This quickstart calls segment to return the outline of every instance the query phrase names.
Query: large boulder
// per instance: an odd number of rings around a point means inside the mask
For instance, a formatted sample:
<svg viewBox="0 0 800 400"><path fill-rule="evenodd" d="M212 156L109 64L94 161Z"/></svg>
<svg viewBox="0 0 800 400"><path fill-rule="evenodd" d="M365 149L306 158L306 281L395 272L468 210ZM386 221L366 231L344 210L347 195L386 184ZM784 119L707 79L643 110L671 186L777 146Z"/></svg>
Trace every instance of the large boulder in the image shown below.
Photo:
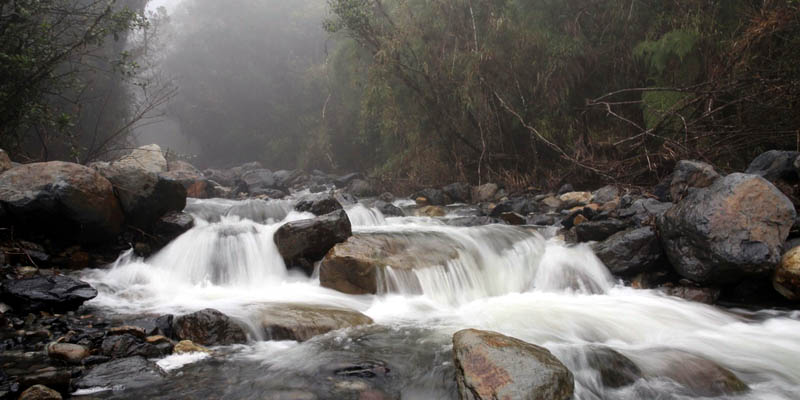
<svg viewBox="0 0 800 400"><path fill-rule="evenodd" d="M749 276L763 276L771 273L780 261L782 246L797 215L791 201L769 182L759 176L735 173L719 179L711 187L693 190L689 195L662 215L658 222L663 246L671 263L680 275L697 282L711 284L731 284Z"/></svg>
<svg viewBox="0 0 800 400"><path fill-rule="evenodd" d="M574 379L572 373L546 349L517 339L502 335L498 333L470 329L457 332L453 338L453 350L455 362L457 383L460 399L478 400L503 399L555 400L567 400L572 398L574 387Z"/></svg>
<svg viewBox="0 0 800 400"><path fill-rule="evenodd" d="M195 343L207 346L216 345L228 345L246 343L247 339L247 335L244 328L240 324L221 312L213 309L205 309L196 312L180 316L174 318L173 325L173 331L175 336L180 340L189 340Z"/></svg>
<svg viewBox="0 0 800 400"><path fill-rule="evenodd" d="M244 185L243 187L249 194L257 194L261 191L269 189L278 189L275 177L272 171L265 169L256 169L244 173L241 177L241 181Z"/></svg>
<svg viewBox="0 0 800 400"><path fill-rule="evenodd" d="M603 219L605 220L590 221L584 222L575 226L577 238L579 242L598 241L604 240L616 233L626 229L631 225L627 222L615 219Z"/></svg>
<svg viewBox="0 0 800 400"><path fill-rule="evenodd" d="M160 383L165 379L165 372L155 364L140 356L119 359L98 365L82 375L82 376L73 382L76 389L89 389L102 387L113 388L117 390L134 389L140 389Z"/></svg>
<svg viewBox="0 0 800 400"><path fill-rule="evenodd" d="M614 275L630 276L657 268L664 261L664 253L655 230L651 227L629 229L612 235L604 241L594 244L593 249L598 256Z"/></svg>
<svg viewBox="0 0 800 400"><path fill-rule="evenodd" d="M671 200L677 202L684 198L692 188L704 188L713 184L720 176L712 166L703 162L682 160L678 162L672 175L669 191Z"/></svg>
<svg viewBox="0 0 800 400"><path fill-rule="evenodd" d="M761 154L752 161L746 171L747 174L753 174L761 176L768 180L773 181L782 180L790 182L797 182L800 178L800 152L792 151L786 151L772 150Z"/></svg>
<svg viewBox="0 0 800 400"><path fill-rule="evenodd" d="M92 169L77 164L57 162L27 164L7 171L0 176L0 204L18 230L39 234L45 233L50 237L60 237L71 240L90 243L113 241L121 231L123 222L123 214L110 182Z"/></svg>
<svg viewBox="0 0 800 400"><path fill-rule="evenodd" d="M388 267L398 270L410 270L445 264L458 256L456 250L459 245L448 236L432 233L405 233L401 234L383 233L365 233L356 235L333 247L323 260L320 267L320 285L348 294L375 294L378 290L378 277L379 271Z"/></svg>
<svg viewBox="0 0 800 400"><path fill-rule="evenodd" d="M290 222L283 225L277 230L274 236L274 240L280 253L288 267L298 267L310 274L313 270L313 263L323 258L328 251L338 243L344 242L353 234L349 218L344 210L339 210L316 218Z"/></svg>
<svg viewBox="0 0 800 400"><path fill-rule="evenodd" d="M783 296L790 300L800 300L800 247L794 247L787 252L782 258L780 265L777 267L773 276L773 286Z"/></svg>
<svg viewBox="0 0 800 400"><path fill-rule="evenodd" d="M215 185L201 173L197 170L185 169L181 169L177 170L172 170L162 173L161 176L166 179L180 183L186 190L188 197L205 199L215 197Z"/></svg>
<svg viewBox="0 0 800 400"><path fill-rule="evenodd" d="M376 191L371 184L367 181L363 179L354 179L348 184L347 189L348 192L358 197L368 197L377 195Z"/></svg>
<svg viewBox="0 0 800 400"><path fill-rule="evenodd" d="M95 169L112 183L119 199L128 224L142 228L148 228L160 217L170 211L181 211L186 205L187 190L181 182L165 174L167 170L167 163L158 145L150 145L137 148L130 154L110 163L96 163L91 166Z"/></svg>
<svg viewBox="0 0 800 400"><path fill-rule="evenodd" d="M680 350L664 349L649 349L636 356L646 360L641 366L643 374L647 377L658 377L667 378L677 383L691 391L693 395L700 397L715 397L736 395L745 392L750 388L738 378L733 372L714 362Z"/></svg>
<svg viewBox="0 0 800 400"><path fill-rule="evenodd" d="M298 304L273 304L260 311L259 317L265 336L268 340L282 340L305 341L322 334L335 330L356 326L373 324L373 320L365 315L357 311L333 307Z"/></svg>
<svg viewBox="0 0 800 400"><path fill-rule="evenodd" d="M18 311L27 312L36 312L40 311L57 312L73 311L80 307L84 302L93 299L99 293L87 283L62 275L43 276L3 282L0 294L0 299Z"/></svg>
<svg viewBox="0 0 800 400"><path fill-rule="evenodd" d="M72 364L79 364L86 358L90 356L90 352L88 348L82 345L67 343L59 343L55 342L46 346L46 351L49 357L61 361Z"/></svg>
<svg viewBox="0 0 800 400"><path fill-rule="evenodd" d="M295 205L295 210L302 212L309 212L318 216L328 214L343 209L342 205L331 195L327 193L322 194L313 194L302 197Z"/></svg>

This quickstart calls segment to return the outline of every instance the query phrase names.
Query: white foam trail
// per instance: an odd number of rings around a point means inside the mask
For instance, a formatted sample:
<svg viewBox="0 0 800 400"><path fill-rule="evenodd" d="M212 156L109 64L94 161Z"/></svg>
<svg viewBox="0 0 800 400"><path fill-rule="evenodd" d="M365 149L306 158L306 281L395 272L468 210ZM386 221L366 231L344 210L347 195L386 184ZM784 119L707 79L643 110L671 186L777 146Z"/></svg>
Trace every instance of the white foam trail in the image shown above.
<svg viewBox="0 0 800 400"><path fill-rule="evenodd" d="M385 217L379 210L372 208L368 208L362 204L360 203L346 208L347 214L352 226L356 229L360 227L387 225Z"/></svg>

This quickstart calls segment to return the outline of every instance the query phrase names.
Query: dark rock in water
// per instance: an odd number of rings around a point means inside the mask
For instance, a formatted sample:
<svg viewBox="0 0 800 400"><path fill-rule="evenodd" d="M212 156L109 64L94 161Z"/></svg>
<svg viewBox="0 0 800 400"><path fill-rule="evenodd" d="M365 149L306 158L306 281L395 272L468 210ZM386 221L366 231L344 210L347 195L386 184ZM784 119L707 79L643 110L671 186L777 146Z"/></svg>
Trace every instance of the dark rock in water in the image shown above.
<svg viewBox="0 0 800 400"><path fill-rule="evenodd" d="M274 236L274 240L282 257L288 266L299 266L304 269L310 274L313 270L313 263L323 258L328 251L335 245L344 241L352 235L351 223L344 209L311 219L302 220L286 223L277 230Z"/></svg>
<svg viewBox="0 0 800 400"><path fill-rule="evenodd" d="M406 216L402 209L384 201L379 200L373 203L373 207L379 210L384 216L391 217L401 217Z"/></svg>
<svg viewBox="0 0 800 400"><path fill-rule="evenodd" d="M566 193L573 192L574 190L574 186L568 183L563 185L558 189L557 195L562 195Z"/></svg>
<svg viewBox="0 0 800 400"><path fill-rule="evenodd" d="M446 195L444 191L437 189L431 188L427 188L418 192L412 196L413 199L422 198L427 199L426 205L444 206L448 204L450 199Z"/></svg>
<svg viewBox="0 0 800 400"><path fill-rule="evenodd" d="M181 212L172 211L161 217L155 224L153 230L155 235L159 237L165 242L169 242L181 235L187 231L194 227L194 219L191 215Z"/></svg>
<svg viewBox="0 0 800 400"><path fill-rule="evenodd" d="M165 356L159 348L152 344L144 342L132 335L126 334L108 336L103 342L101 348L104 355L113 358L122 358L136 356L142 356L148 358L153 358Z"/></svg>
<svg viewBox="0 0 800 400"><path fill-rule="evenodd" d="M555 225L557 222L555 216L546 214L535 214L527 217L527 224L532 225L537 225L544 226Z"/></svg>
<svg viewBox="0 0 800 400"><path fill-rule="evenodd" d="M753 160L747 169L745 173L758 175L770 181L783 180L789 182L797 182L800 178L800 152L772 150L761 154Z"/></svg>
<svg viewBox="0 0 800 400"><path fill-rule="evenodd" d="M80 165L63 162L48 162L24 165L7 171L0 176L0 208L4 209L6 219L10 220L18 231L23 233L46 234L50 237L55 237L85 243L108 242L114 241L122 229L123 215L119 202L113 192L112 183L92 169Z"/></svg>
<svg viewBox="0 0 800 400"><path fill-rule="evenodd" d="M754 175L733 174L717 180L711 187L695 190L661 217L658 222L664 248L669 259L675 270L683 276L696 282L722 285L735 283L748 276L764 276L772 272L780 261L782 247L796 216L794 206L779 190L763 178Z"/></svg>
<svg viewBox="0 0 800 400"><path fill-rule="evenodd" d="M201 173L199 171L185 170L172 170L159 174L165 179L179 183L185 188L188 197L204 199L215 197L215 192L213 183Z"/></svg>
<svg viewBox="0 0 800 400"><path fill-rule="evenodd" d="M352 194L358 197L368 197L376 195L375 191L371 184L367 181L362 179L354 179L347 187L347 191Z"/></svg>
<svg viewBox="0 0 800 400"><path fill-rule="evenodd" d="M280 188L277 184L272 171L265 169L255 169L257 170L252 170L245 173L241 176L241 182L245 185L241 188L252 194L259 190Z"/></svg>
<svg viewBox="0 0 800 400"><path fill-rule="evenodd" d="M599 373L604 386L611 388L618 388L630 385L642 377L642 372L638 366L628 358L616 351L606 346L593 345L586 348L586 357L588 365Z"/></svg>
<svg viewBox="0 0 800 400"><path fill-rule="evenodd" d="M247 339L246 333L243 327L225 314L213 309L206 309L196 312L176 317L173 323L173 330L177 338L181 340L190 340L196 343L207 346L216 345L226 345L246 343Z"/></svg>
<svg viewBox="0 0 800 400"><path fill-rule="evenodd" d="M324 306L318 306L289 303L270 305L260 312L259 318L266 337L270 340L284 340L305 341L317 336L334 330L363 325L368 325L373 323L372 319L363 314L353 310Z"/></svg>
<svg viewBox="0 0 800 400"><path fill-rule="evenodd" d="M506 222L498 218L496 218L485 216L466 216L464 217L450 218L443 220L447 225L461 227L471 227L488 225L495 224L503 224Z"/></svg>
<svg viewBox="0 0 800 400"><path fill-rule="evenodd" d="M664 293L670 296L676 297L691 301L707 304L714 304L719 299L721 292L719 288L706 288L686 286L679 286L675 287L666 287L662 289Z"/></svg>
<svg viewBox="0 0 800 400"><path fill-rule="evenodd" d="M515 212L514 202L509 200L496 205L489 214L489 216L495 218L499 218L502 214L506 213Z"/></svg>
<svg viewBox="0 0 800 400"><path fill-rule="evenodd" d="M677 202L684 198L688 194L690 189L697 188L704 188L712 185L720 176L712 166L703 162L682 160L678 162L672 175L672 179L670 183L670 197L673 202Z"/></svg>
<svg viewBox="0 0 800 400"><path fill-rule="evenodd" d="M687 388L695 396L714 397L740 394L749 390L748 386L743 382L731 371L711 361L683 351L667 349L650 349L642 352L641 357L648 360L645 364L640 365L645 377L663 377L668 378Z"/></svg>
<svg viewBox="0 0 800 400"><path fill-rule="evenodd" d="M505 212L500 215L499 218L506 223L510 225L523 225L527 222L525 218L521 215L515 212Z"/></svg>
<svg viewBox="0 0 800 400"><path fill-rule="evenodd" d="M340 177L335 179L334 182L338 188L344 188L353 181L359 179L364 179L363 175L359 173L349 173L351 174L344 175Z"/></svg>
<svg viewBox="0 0 800 400"><path fill-rule="evenodd" d="M459 397L463 399L477 400L504 399L564 400L573 398L574 380L572 373L557 359L547 349L496 333L470 329L457 332L453 338L453 348Z"/></svg>
<svg viewBox="0 0 800 400"><path fill-rule="evenodd" d="M466 203L470 202L471 198L471 191L472 189L470 185L466 183L453 183L442 188L442 191L454 202L462 203Z"/></svg>
<svg viewBox="0 0 800 400"><path fill-rule="evenodd" d="M174 315L168 314L166 315L162 315L155 319L154 323L156 330L151 334L160 334L168 338L176 338L173 328Z"/></svg>
<svg viewBox="0 0 800 400"><path fill-rule="evenodd" d="M339 190L334 193L334 198L342 205L352 205L358 203L358 199L351 194L344 191Z"/></svg>
<svg viewBox="0 0 800 400"><path fill-rule="evenodd" d="M309 212L319 216L331 213L343 209L341 204L332 196L329 194L322 194L318 195L311 195L305 196L298 201L295 206L295 210L301 212Z"/></svg>
<svg viewBox="0 0 800 400"><path fill-rule="evenodd" d="M43 385L63 393L68 393L70 389L70 383L74 372L74 368L62 368L46 367L21 375L17 377L19 385L23 388L31 387L35 385Z"/></svg>
<svg viewBox="0 0 800 400"><path fill-rule="evenodd" d="M651 226L635 229L631 229L614 234L602 242L597 243L592 247L596 254L614 275L630 276L656 268L661 265L664 259L664 254L655 231Z"/></svg>
<svg viewBox="0 0 800 400"><path fill-rule="evenodd" d="M34 385L24 391L17 400L61 400L62 398L60 393L43 385Z"/></svg>
<svg viewBox="0 0 800 400"><path fill-rule="evenodd" d="M73 311L80 307L84 302L97 296L97 291L87 283L62 275L43 276L3 282L1 299L18 311L31 312L43 311L58 312Z"/></svg>
<svg viewBox="0 0 800 400"><path fill-rule="evenodd" d="M278 189L266 188L262 189L255 189L249 193L253 196L265 197L271 199L282 199L288 196L285 192Z"/></svg>
<svg viewBox="0 0 800 400"><path fill-rule="evenodd" d="M614 234L630 227L630 224L624 221L613 219L605 219L607 220L591 221L587 221L576 226L576 232L578 242L598 241L602 241Z"/></svg>
<svg viewBox="0 0 800 400"><path fill-rule="evenodd" d="M391 203L395 201L396 200L395 196L391 193L387 192L385 192L378 196L378 200L382 201L386 203Z"/></svg>
<svg viewBox="0 0 800 400"><path fill-rule="evenodd" d="M160 383L165 379L165 374L157 365L148 361L143 357L138 356L115 360L107 363L98 365L87 372L73 383L77 389L85 389L101 387L113 388L117 390L126 390L143 388Z"/></svg>

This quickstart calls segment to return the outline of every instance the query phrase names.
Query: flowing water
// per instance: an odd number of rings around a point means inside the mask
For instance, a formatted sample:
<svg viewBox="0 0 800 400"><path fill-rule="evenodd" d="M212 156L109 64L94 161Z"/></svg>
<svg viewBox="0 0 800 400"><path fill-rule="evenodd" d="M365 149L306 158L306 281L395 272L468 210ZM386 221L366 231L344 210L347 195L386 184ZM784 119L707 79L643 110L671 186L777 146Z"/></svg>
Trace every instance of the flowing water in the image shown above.
<svg viewBox="0 0 800 400"><path fill-rule="evenodd" d="M751 388L747 393L715 399L800 399L800 316L799 312L728 310L668 297L656 291L635 290L619 284L586 245L569 247L552 237L553 230L492 225L472 228L451 227L430 218L385 218L379 212L359 204L347 209L355 234L390 235L418 251L406 261L410 264L436 263L420 269L387 269L379 275L379 295L351 296L320 287L318 279L287 270L272 240L274 232L283 222L311 217L292 211L292 201L266 201L190 200L186 210L195 216L197 225L147 261L125 253L110 269L86 271L83 276L101 292L89 305L117 314L184 313L212 307L255 327L259 304L279 302L304 303L356 309L374 319L375 325L332 332L303 343L265 341L254 328L250 345L222 347L217 357L170 357L159 362L180 377L159 386L137 391L105 392L97 395L115 398L360 398L369 395L373 388L402 399L456 399L451 338L454 332L466 328L493 330L548 348L575 373L577 399L689 399L709 395L696 387L649 373L675 361L692 374L687 353L716 363L732 371ZM623 388L608 388L586 357L598 344L609 347L633 360L646 376Z"/></svg>

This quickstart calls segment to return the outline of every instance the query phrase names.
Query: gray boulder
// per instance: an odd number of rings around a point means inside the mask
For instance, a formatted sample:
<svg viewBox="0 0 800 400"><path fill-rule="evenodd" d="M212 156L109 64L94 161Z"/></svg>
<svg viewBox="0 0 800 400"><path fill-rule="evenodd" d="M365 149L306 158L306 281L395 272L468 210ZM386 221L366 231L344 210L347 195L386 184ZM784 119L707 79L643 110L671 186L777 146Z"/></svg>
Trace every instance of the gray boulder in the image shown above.
<svg viewBox="0 0 800 400"><path fill-rule="evenodd" d="M27 164L7 171L0 176L0 207L4 208L7 218L17 227L19 232L47 233L49 237L58 237L80 242L92 243L113 241L121 231L123 220L123 214L110 182L92 169L77 164L57 162Z"/></svg>
<svg viewBox="0 0 800 400"><path fill-rule="evenodd" d="M603 220L591 221L584 222L575 226L576 235L579 242L597 241L601 241L606 239L612 235L628 228L631 225L627 222L615 219L607 219Z"/></svg>
<svg viewBox="0 0 800 400"><path fill-rule="evenodd" d="M258 316L266 337L270 340L284 340L305 341L322 334L335 330L364 325L372 324L373 320L362 313L352 310L326 306L316 306L312 305L283 303L270 305L261 310Z"/></svg>
<svg viewBox="0 0 800 400"><path fill-rule="evenodd" d="M735 173L718 180L708 188L694 190L685 198L669 210L658 220L663 246L671 263L679 274L696 282L722 285L735 283L748 276L764 276L772 272L780 261L782 245L787 237L796 216L794 206L775 186L759 176Z"/></svg>
<svg viewBox="0 0 800 400"><path fill-rule="evenodd" d="M172 329L176 338L180 340L188 340L205 346L218 345L228 345L246 343L247 337L245 330L241 325L226 315L217 310L211 309L205 309L196 312L180 316L174 318Z"/></svg>
<svg viewBox="0 0 800 400"><path fill-rule="evenodd" d="M351 224L345 210L340 210L315 218L290 222L283 225L275 232L274 239L280 253L286 263L287 267L298 267L304 270L310 275L313 271L313 263L323 258L327 252L337 244L346 241L352 234Z"/></svg>
<svg viewBox="0 0 800 400"><path fill-rule="evenodd" d="M594 244L593 249L598 256L614 275L630 276L656 268L661 265L664 259L664 253L656 233L652 227L647 227L631 229L614 234L602 242Z"/></svg>
<svg viewBox="0 0 800 400"><path fill-rule="evenodd" d="M783 180L791 182L796 182L800 177L800 152L792 151L788 151L770 150L756 157L747 168L746 173L758 175L770 181Z"/></svg>
<svg viewBox="0 0 800 400"><path fill-rule="evenodd" d="M670 184L670 197L673 202L677 202L684 198L692 188L704 188L709 186L715 182L720 176L712 166L703 162L683 160L677 163Z"/></svg>
<svg viewBox="0 0 800 400"><path fill-rule="evenodd" d="M471 400L510 399L551 400L567 400L572 398L574 387L574 379L572 373L555 357L547 349L512 338L498 333L470 329L457 332L453 337L453 349L459 398Z"/></svg>
<svg viewBox="0 0 800 400"><path fill-rule="evenodd" d="M330 194L324 193L326 194L316 194L305 196L298 201L295 205L295 210L302 212L309 212L318 216L328 214L343 209L342 205Z"/></svg>

